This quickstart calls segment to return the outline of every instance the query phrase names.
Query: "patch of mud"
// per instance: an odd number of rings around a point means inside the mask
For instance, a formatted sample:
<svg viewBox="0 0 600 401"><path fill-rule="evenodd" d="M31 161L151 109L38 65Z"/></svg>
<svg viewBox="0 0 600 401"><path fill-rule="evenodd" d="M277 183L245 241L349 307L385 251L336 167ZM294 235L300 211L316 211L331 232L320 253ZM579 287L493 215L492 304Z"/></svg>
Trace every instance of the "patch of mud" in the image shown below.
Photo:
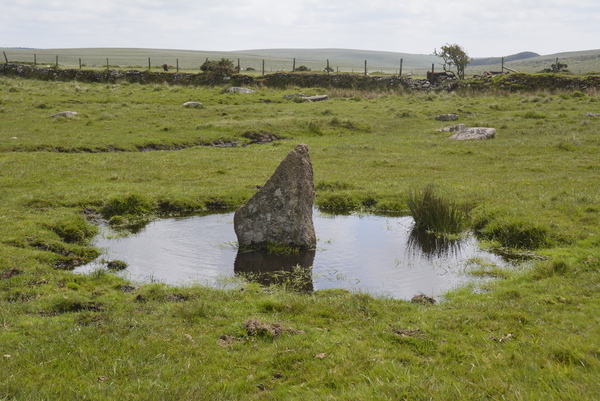
<svg viewBox="0 0 600 401"><path fill-rule="evenodd" d="M178 144L167 144L155 143L143 145L138 145L131 149L112 146L94 147L80 147L46 146L30 148L19 147L11 149L14 152L44 152L67 153L107 153L130 152L177 151L195 147L214 147L225 148L243 146L243 147L255 144L263 144L285 139L278 135L267 132L256 132L250 131L241 135L246 139L250 139L249 143L244 144L242 140L231 140L217 139L210 142L199 140L195 142Z"/></svg>
<svg viewBox="0 0 600 401"><path fill-rule="evenodd" d="M277 140L281 140L285 139L276 134L271 133L266 131L247 131L241 136L250 140L250 144L260 144L269 143Z"/></svg>
<svg viewBox="0 0 600 401"><path fill-rule="evenodd" d="M411 300L412 303L417 303L427 305L432 305L436 303L436 301L434 298L427 296L423 294L421 294L414 296Z"/></svg>
<svg viewBox="0 0 600 401"><path fill-rule="evenodd" d="M265 336L277 337L283 334L303 334L304 331L292 328L286 327L280 324L276 323L268 323L260 321L261 320L252 319L247 321L243 324L243 328L249 336Z"/></svg>
<svg viewBox="0 0 600 401"><path fill-rule="evenodd" d="M393 329L393 332L398 335L402 337L408 337L423 338L426 336L418 329L414 330L398 329Z"/></svg>
<svg viewBox="0 0 600 401"><path fill-rule="evenodd" d="M13 268L8 270L0 272L0 280L4 280L9 279L14 276L21 274L21 271L15 268Z"/></svg>

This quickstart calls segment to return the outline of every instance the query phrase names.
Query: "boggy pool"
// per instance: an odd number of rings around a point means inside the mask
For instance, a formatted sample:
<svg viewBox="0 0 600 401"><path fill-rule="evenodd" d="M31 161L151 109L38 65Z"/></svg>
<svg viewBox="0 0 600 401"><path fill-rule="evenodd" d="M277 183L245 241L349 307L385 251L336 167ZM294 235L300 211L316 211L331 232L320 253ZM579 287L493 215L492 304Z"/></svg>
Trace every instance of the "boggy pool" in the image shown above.
<svg viewBox="0 0 600 401"><path fill-rule="evenodd" d="M95 245L104 250L101 258L87 265L77 268L75 272L86 273L105 266L101 260L122 260L128 264L127 269L118 273L137 283L158 282L178 285L196 283L214 286L222 286L238 275L265 283L281 278L277 271L294 271L287 282L295 282L307 290L342 288L401 299L409 299L420 294L435 297L453 288L474 279L466 273L473 260L506 268L512 267L498 256L480 249L475 238L468 236L458 241L449 242L413 232L413 217L392 217L356 214L348 215L328 215L315 210L314 223L318 240L316 250L281 256L238 252L233 225L233 213L155 220L137 232L124 237L111 236L107 228L95 240Z"/></svg>

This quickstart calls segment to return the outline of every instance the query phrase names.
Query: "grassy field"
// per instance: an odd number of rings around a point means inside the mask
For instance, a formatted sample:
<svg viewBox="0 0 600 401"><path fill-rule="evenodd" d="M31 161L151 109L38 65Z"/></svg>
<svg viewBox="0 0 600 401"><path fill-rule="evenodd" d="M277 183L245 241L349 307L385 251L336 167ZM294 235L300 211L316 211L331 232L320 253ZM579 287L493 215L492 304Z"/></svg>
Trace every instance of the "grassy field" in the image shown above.
<svg viewBox="0 0 600 401"><path fill-rule="evenodd" d="M600 94L593 92L513 94L493 93L385 93L297 88L283 90L261 89L252 94L228 94L221 88L66 83L0 78L0 400L80 399L171 399L210 400L311 399L350 400L443 399L592 400L600 391L600 118L583 115L600 112ZM530 259L512 272L474 262L472 274L497 278L480 286L456 289L434 306L335 290L308 294L245 283L230 289L128 283L105 269L84 277L68 270L99 255L89 244L97 229L91 221L101 213L121 225L161 216L238 207L267 180L284 156L299 143L308 144L313 162L318 206L322 209L406 212L409 193L430 184L454 201L471 205L470 225L488 249ZM459 123L497 128L497 138L486 141L452 141L435 115L459 113ZM327 102L298 103L281 97L295 92L330 95ZM240 146L267 132L284 139L267 144ZM79 113L74 118L49 117L66 109ZM201 101L201 108L182 108L186 101ZM236 142L239 146L210 146Z"/></svg>

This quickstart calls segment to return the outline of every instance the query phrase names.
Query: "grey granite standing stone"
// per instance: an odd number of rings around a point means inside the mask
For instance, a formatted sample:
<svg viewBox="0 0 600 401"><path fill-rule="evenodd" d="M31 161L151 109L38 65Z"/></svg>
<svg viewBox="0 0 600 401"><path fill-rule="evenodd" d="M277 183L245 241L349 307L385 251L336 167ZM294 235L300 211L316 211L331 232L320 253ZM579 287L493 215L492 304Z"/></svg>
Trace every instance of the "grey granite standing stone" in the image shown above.
<svg viewBox="0 0 600 401"><path fill-rule="evenodd" d="M305 249L314 247L316 243L316 237L312 217L314 198L313 170L307 145L301 143L285 157L269 180L242 206L234 213L234 228L240 246L260 246L266 243L272 243Z"/></svg>

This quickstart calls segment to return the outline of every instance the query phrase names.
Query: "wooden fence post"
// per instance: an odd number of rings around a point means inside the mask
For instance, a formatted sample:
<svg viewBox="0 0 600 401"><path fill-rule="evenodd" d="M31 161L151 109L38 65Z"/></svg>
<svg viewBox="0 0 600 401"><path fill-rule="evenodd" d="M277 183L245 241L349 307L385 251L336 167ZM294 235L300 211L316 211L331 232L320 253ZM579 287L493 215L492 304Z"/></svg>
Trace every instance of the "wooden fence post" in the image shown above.
<svg viewBox="0 0 600 401"><path fill-rule="evenodd" d="M296 58L293 58L293 65L292 72L295 72Z"/></svg>
<svg viewBox="0 0 600 401"><path fill-rule="evenodd" d="M401 57L400 62L399 77L403 76L402 75L403 63L403 57L402 59Z"/></svg>
<svg viewBox="0 0 600 401"><path fill-rule="evenodd" d="M262 74L264 77L265 73L265 61L263 58L262 63Z"/></svg>
<svg viewBox="0 0 600 401"><path fill-rule="evenodd" d="M37 56L38 55L34 54L34 66L37 66Z"/></svg>
<svg viewBox="0 0 600 401"><path fill-rule="evenodd" d="M327 69L326 67L327 72L330 72L330 68L329 59L327 59Z"/></svg>
<svg viewBox="0 0 600 401"><path fill-rule="evenodd" d="M176 72L179 72L179 59L176 59Z"/></svg>
<svg viewBox="0 0 600 401"><path fill-rule="evenodd" d="M6 64L8 64L8 62L9 62L5 51L3 51L4 57L6 61Z"/></svg>
<svg viewBox="0 0 600 401"><path fill-rule="evenodd" d="M80 57L79 59L79 68L81 71L82 67L82 61Z"/></svg>
<svg viewBox="0 0 600 401"><path fill-rule="evenodd" d="M59 57L57 54L56 59L56 63L55 67L58 68L58 61Z"/></svg>
<svg viewBox="0 0 600 401"><path fill-rule="evenodd" d="M109 70L110 69L109 60L107 57L106 62L107 70Z"/></svg>
<svg viewBox="0 0 600 401"><path fill-rule="evenodd" d="M502 57L501 62L501 72L504 73L504 57Z"/></svg>
<svg viewBox="0 0 600 401"><path fill-rule="evenodd" d="M367 60L365 60L364 65L364 75L366 76L368 75L367 68Z"/></svg>
<svg viewBox="0 0 600 401"><path fill-rule="evenodd" d="M148 70L152 69L151 68L151 59L149 56L148 61Z"/></svg>
<svg viewBox="0 0 600 401"><path fill-rule="evenodd" d="M434 72L435 72L434 67L434 63L432 63L431 76L430 83L433 84L435 79Z"/></svg>

